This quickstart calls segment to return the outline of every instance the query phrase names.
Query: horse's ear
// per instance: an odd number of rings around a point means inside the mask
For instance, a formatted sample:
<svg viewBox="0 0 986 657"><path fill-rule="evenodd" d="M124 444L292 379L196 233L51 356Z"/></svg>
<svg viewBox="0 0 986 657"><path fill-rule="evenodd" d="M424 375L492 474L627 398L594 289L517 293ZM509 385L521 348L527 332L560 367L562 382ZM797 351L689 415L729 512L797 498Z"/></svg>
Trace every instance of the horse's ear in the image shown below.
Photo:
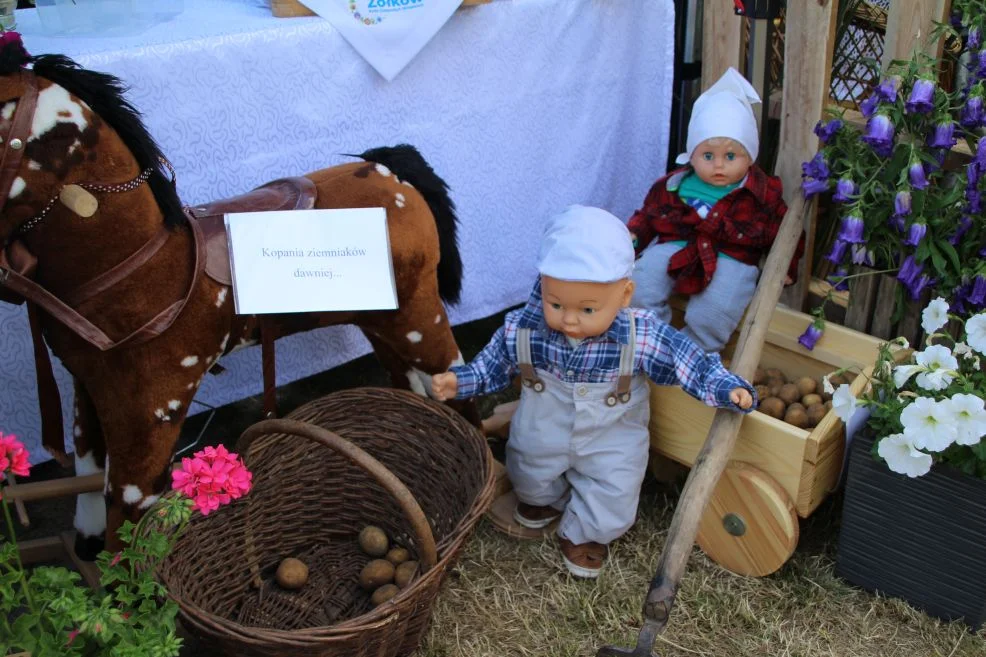
<svg viewBox="0 0 986 657"><path fill-rule="evenodd" d="M9 75L15 73L33 60L27 52L24 47L20 34L16 32L4 32L0 34L0 75Z"/></svg>

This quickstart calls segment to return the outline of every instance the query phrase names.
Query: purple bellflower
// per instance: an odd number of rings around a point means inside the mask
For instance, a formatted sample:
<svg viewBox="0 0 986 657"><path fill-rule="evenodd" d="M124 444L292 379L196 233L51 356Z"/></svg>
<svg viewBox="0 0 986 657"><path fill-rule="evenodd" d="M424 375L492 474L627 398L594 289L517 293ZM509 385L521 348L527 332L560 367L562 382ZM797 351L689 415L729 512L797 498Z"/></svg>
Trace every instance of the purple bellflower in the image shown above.
<svg viewBox="0 0 986 657"><path fill-rule="evenodd" d="M842 217L840 225L840 230L835 241L841 241L850 244L860 244L866 242L863 235L865 226L862 218L852 213Z"/></svg>
<svg viewBox="0 0 986 657"><path fill-rule="evenodd" d="M905 104L905 110L909 113L927 113L933 110L933 103L935 88L935 82L927 79L920 78L915 81L908 99Z"/></svg>
<svg viewBox="0 0 986 657"><path fill-rule="evenodd" d="M920 277L923 269L923 265L915 263L913 255L908 255L904 260L899 270L896 279L906 286L910 286L914 281Z"/></svg>
<svg viewBox="0 0 986 657"><path fill-rule="evenodd" d="M924 165L919 161L913 161L909 168L909 178L912 188L919 190L924 190L929 186L929 182L927 180Z"/></svg>
<svg viewBox="0 0 986 657"><path fill-rule="evenodd" d="M966 101L961 113L960 120L961 125L967 128L976 128L982 123L983 117L983 99L978 96L969 96Z"/></svg>
<svg viewBox="0 0 986 657"><path fill-rule="evenodd" d="M858 192L858 187L851 179L845 178L840 178L836 185L836 190L832 198L835 202L846 203L852 201Z"/></svg>
<svg viewBox="0 0 986 657"><path fill-rule="evenodd" d="M981 34L979 28L974 26L969 29L967 37L967 49L972 50L977 50L981 44Z"/></svg>
<svg viewBox="0 0 986 657"><path fill-rule="evenodd" d="M978 307L983 305L986 300L986 279L983 275L977 274L973 280L967 299L970 303Z"/></svg>
<svg viewBox="0 0 986 657"><path fill-rule="evenodd" d="M875 255L872 250L868 250L865 245L866 244L852 244L850 248L850 259L852 263L856 265L873 266L875 263Z"/></svg>
<svg viewBox="0 0 986 657"><path fill-rule="evenodd" d="M927 226L923 223L913 223L909 228L906 236L902 243L909 246L917 247L924 238L927 231Z"/></svg>
<svg viewBox="0 0 986 657"><path fill-rule="evenodd" d="M821 153L817 153L811 161L802 164L802 187L803 193L806 198L827 190L829 186L828 179L830 175L829 167Z"/></svg>
<svg viewBox="0 0 986 657"><path fill-rule="evenodd" d="M843 263L848 245L849 243L837 238L833 242L829 253L824 257L834 264L839 265Z"/></svg>
<svg viewBox="0 0 986 657"><path fill-rule="evenodd" d="M823 333L823 328L817 321L810 324L802 335L798 339L799 344L809 351L812 350Z"/></svg>
<svg viewBox="0 0 986 657"><path fill-rule="evenodd" d="M837 132L843 127L843 121L839 119L833 119L824 123L819 121L814 128L814 132L823 145L827 145L834 137Z"/></svg>
<svg viewBox="0 0 986 657"><path fill-rule="evenodd" d="M920 299L922 293L926 287L934 286L937 282L937 279L931 278L927 273L922 273L919 278L916 278L908 287L909 293L912 300L916 300Z"/></svg>
<svg viewBox="0 0 986 657"><path fill-rule="evenodd" d="M900 76L892 75L882 80L878 86L875 95L879 96L883 101L891 104L896 102L899 89L902 81Z"/></svg>
<svg viewBox="0 0 986 657"><path fill-rule="evenodd" d="M877 111L881 103L881 97L877 92L869 96L862 101L859 106L860 107L860 111L864 118L871 118Z"/></svg>
<svg viewBox="0 0 986 657"><path fill-rule="evenodd" d="M894 204L894 217L903 217L909 215L911 212L911 193L908 191L898 191L895 197Z"/></svg>
<svg viewBox="0 0 986 657"><path fill-rule="evenodd" d="M948 149L955 145L957 140L954 136L955 123L950 119L936 121L933 132L930 134L927 142L929 147L933 148Z"/></svg>
<svg viewBox="0 0 986 657"><path fill-rule="evenodd" d="M882 157L886 157L890 156L893 150L893 142L895 134L895 127L890 118L883 114L879 114L870 118L867 123L866 132L862 138L865 143L869 144L876 154Z"/></svg>

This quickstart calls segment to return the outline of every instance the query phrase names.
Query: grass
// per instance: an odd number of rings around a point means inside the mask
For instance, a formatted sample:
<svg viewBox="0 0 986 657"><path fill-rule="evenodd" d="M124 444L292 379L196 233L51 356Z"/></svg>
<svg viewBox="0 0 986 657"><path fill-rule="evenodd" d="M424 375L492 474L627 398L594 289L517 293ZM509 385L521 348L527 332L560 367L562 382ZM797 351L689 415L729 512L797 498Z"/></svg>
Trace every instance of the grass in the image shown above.
<svg viewBox="0 0 986 657"><path fill-rule="evenodd" d="M963 624L939 622L895 599L881 598L853 588L834 576L833 555L838 502L831 500L806 522L802 546L779 572L764 578L739 577L721 568L696 549L680 587L669 625L655 647L663 656L908 657L986 657L986 631L974 636ZM614 547L609 562L597 582L579 581L566 575L553 540L523 542L505 537L483 521L438 600L429 632L419 651L420 657L503 657L508 656L593 657L602 644L634 647L641 620L642 603L666 539L676 500L675 493L651 482L645 486L638 522Z"/></svg>

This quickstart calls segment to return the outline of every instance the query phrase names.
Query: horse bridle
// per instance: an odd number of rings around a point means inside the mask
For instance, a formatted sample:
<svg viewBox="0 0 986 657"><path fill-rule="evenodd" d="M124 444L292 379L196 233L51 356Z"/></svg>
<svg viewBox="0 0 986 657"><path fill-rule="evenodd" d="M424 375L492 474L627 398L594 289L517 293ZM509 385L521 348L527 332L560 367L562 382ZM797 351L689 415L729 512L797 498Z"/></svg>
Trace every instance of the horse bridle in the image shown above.
<svg viewBox="0 0 986 657"><path fill-rule="evenodd" d="M3 153L0 162L0 208L5 205L14 181L17 176L31 129L38 98L37 78L31 71L21 71L20 75L24 86L24 91L17 102L8 133L2 137L3 143Z"/></svg>

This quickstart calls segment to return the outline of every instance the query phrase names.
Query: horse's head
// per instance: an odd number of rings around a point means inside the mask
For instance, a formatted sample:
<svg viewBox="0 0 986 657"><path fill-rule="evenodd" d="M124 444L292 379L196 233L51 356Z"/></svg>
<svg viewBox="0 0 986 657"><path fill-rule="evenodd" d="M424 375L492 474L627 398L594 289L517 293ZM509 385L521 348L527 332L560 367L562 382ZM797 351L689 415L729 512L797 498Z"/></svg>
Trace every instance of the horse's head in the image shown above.
<svg viewBox="0 0 986 657"><path fill-rule="evenodd" d="M0 244L33 228L55 209L66 187L77 185L98 191L100 186L147 180L167 221L177 225L181 220L180 204L172 184L161 172L161 153L141 122L139 114L124 98L121 81L112 76L83 69L66 57L58 55L29 56L15 33L4 33L0 45L0 132L2 155L0 166Z"/></svg>

